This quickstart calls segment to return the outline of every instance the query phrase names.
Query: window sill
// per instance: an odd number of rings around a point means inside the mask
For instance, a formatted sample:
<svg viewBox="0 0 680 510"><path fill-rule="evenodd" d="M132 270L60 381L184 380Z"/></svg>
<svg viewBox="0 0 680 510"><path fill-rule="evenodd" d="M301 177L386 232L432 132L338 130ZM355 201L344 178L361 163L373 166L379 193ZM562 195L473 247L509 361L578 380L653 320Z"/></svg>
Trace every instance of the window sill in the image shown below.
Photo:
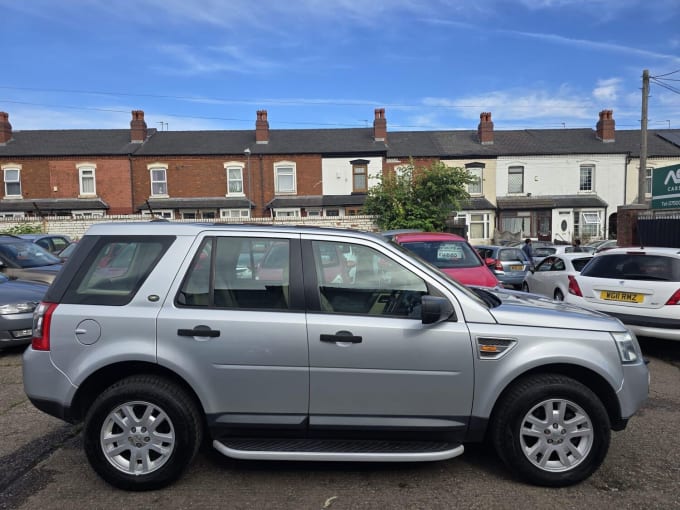
<svg viewBox="0 0 680 510"><path fill-rule="evenodd" d="M7 195L3 197L3 200L19 200L25 198L21 195L15 195L7 196Z"/></svg>

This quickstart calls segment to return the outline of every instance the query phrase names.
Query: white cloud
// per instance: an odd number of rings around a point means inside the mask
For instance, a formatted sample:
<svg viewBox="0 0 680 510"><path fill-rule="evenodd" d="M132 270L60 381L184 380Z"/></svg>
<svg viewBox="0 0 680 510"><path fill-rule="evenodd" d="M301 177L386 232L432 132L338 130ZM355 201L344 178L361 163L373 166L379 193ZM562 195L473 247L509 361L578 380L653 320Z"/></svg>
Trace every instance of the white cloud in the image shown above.
<svg viewBox="0 0 680 510"><path fill-rule="evenodd" d="M619 78L609 78L611 79L599 80L596 87L593 91L593 96L596 100L604 102L612 102L617 100L621 81Z"/></svg>

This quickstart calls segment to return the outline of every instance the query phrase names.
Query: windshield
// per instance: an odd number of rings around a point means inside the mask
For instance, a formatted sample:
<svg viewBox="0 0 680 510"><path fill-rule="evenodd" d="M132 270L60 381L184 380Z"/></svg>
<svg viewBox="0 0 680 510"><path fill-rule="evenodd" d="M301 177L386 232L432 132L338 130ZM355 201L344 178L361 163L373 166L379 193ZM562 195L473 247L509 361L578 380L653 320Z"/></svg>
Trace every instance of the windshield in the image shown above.
<svg viewBox="0 0 680 510"><path fill-rule="evenodd" d="M39 246L33 243L27 242L12 243L0 244L0 254L12 264L22 268L28 268L46 266L61 263L61 260Z"/></svg>
<svg viewBox="0 0 680 510"><path fill-rule="evenodd" d="M457 290L463 293L467 296L483 305L488 306L488 303L470 288L463 285L441 270L440 268L424 259L415 252L398 244L393 241L389 241L390 245L411 258L415 259L442 278L448 281L451 285L455 286Z"/></svg>

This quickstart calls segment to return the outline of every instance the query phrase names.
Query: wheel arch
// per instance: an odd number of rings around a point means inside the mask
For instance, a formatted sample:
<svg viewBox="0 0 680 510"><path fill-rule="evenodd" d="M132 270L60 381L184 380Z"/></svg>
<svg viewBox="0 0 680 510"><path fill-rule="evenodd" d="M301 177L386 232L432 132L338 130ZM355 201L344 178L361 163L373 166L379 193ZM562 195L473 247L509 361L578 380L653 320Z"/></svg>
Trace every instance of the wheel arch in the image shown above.
<svg viewBox="0 0 680 510"><path fill-rule="evenodd" d="M553 364L543 365L532 368L518 375L507 384L499 394L493 405L491 414L484 428L484 432L471 440L483 440L486 436L500 404L511 389L520 381L528 377L543 374L557 374L569 377L585 385L599 398L606 410L613 430L623 430L626 422L621 417L621 408L614 389L603 377L591 369L581 366L565 363L555 363Z"/></svg>
<svg viewBox="0 0 680 510"><path fill-rule="evenodd" d="M74 396L70 411L71 421L81 421L85 416L87 411L98 395L111 385L127 377L135 375L155 375L171 381L183 389L194 402L198 409L205 427L204 409L198 396L188 383L176 373L160 365L142 361L127 361L108 365L99 369L88 376L80 385Z"/></svg>

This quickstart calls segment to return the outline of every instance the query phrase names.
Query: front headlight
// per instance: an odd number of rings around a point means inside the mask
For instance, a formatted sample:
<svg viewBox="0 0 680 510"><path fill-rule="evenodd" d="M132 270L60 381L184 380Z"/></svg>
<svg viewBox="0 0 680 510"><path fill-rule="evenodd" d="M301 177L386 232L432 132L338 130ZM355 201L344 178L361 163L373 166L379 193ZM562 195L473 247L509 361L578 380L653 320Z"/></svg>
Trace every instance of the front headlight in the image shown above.
<svg viewBox="0 0 680 510"><path fill-rule="evenodd" d="M37 302L25 302L21 303L17 303L2 305L0 307L0 315L7 315L27 313L32 313L37 306Z"/></svg>
<svg viewBox="0 0 680 510"><path fill-rule="evenodd" d="M642 357L636 340L630 331L625 332L615 332L611 333L614 339L619 352L620 358L623 363L635 363Z"/></svg>

